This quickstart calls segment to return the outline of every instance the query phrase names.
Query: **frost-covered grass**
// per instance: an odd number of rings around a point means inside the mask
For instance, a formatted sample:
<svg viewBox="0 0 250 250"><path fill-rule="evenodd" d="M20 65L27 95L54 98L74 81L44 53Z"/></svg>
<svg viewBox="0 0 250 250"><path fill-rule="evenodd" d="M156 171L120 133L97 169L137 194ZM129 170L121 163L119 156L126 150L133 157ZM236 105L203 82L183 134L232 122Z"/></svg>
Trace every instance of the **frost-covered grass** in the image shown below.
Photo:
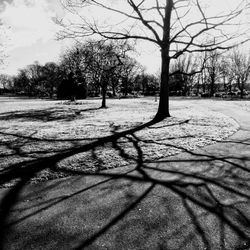
<svg viewBox="0 0 250 250"><path fill-rule="evenodd" d="M245 100L243 101L237 101L239 102L235 101L234 103L242 109L248 111L250 111L250 100L246 101Z"/></svg>
<svg viewBox="0 0 250 250"><path fill-rule="evenodd" d="M1 159L0 170L4 170L15 163L32 160L46 156L57 154L67 149L87 144L105 136L111 135L140 125L152 119L157 109L158 103L151 99L142 99L134 99L108 100L108 109L99 109L100 100L84 100L77 103L70 103L62 101L54 101L6 99L0 99L0 161ZM46 169L40 172L37 176L32 178L32 182L36 182L65 176L64 172L59 170L67 169L85 172L124 166L141 160L146 162L163 158L179 153L185 150L190 150L222 140L235 132L239 126L232 119L221 114L183 102L173 101L171 105L171 117L163 121L129 135L121 137L117 141L99 146L85 152L76 154L57 163L57 172ZM5 186L12 185L8 182Z"/></svg>

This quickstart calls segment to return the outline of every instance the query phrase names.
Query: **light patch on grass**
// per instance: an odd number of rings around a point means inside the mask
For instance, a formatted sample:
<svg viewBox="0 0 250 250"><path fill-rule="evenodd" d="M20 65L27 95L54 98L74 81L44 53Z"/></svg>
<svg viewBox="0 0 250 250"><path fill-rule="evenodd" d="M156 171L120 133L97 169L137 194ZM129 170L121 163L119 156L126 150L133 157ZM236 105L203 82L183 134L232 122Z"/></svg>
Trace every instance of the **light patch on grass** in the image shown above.
<svg viewBox="0 0 250 250"><path fill-rule="evenodd" d="M246 111L250 111L250 101L238 101L236 102L235 100L235 104L241 108L242 109Z"/></svg>

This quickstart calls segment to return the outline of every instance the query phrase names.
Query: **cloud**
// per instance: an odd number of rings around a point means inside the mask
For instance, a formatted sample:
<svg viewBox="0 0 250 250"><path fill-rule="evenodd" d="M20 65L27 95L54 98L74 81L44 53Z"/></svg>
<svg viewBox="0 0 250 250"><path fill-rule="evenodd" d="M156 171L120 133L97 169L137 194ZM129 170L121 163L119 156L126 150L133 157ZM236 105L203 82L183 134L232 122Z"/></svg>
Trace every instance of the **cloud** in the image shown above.
<svg viewBox="0 0 250 250"><path fill-rule="evenodd" d="M41 64L45 64L46 62L50 62L52 61L57 62L58 60L63 47L60 43L61 42L53 41L43 42L40 40L35 44L31 46L28 47L16 48L9 52L9 56L6 60L6 67L2 72L7 73L5 74L15 75L18 71L20 69L24 68L28 65L33 63L37 61ZM1 69L0 72L1 73Z"/></svg>
<svg viewBox="0 0 250 250"><path fill-rule="evenodd" d="M60 0L0 0L0 44L4 44L4 51L7 56L4 61L4 63L0 69L0 73L15 74L17 73L18 69L23 68L35 61L39 61L40 63L44 63L48 61L57 61L62 49L67 45L66 41L55 41L55 35L59 28L52 20L57 16L61 17L64 15L64 11L60 4ZM2 46L0 46L0 56L2 52L1 50Z"/></svg>
<svg viewBox="0 0 250 250"><path fill-rule="evenodd" d="M8 35L10 38L11 42L9 45L9 49L12 50L18 47L27 47L32 45L41 40L45 42L49 40L54 38L58 28L55 24L52 19L56 17L56 9L51 8L51 4L44 0L20 0L16 1L4 1L5 6L3 10L0 14L0 18L2 22L5 27L9 27Z"/></svg>

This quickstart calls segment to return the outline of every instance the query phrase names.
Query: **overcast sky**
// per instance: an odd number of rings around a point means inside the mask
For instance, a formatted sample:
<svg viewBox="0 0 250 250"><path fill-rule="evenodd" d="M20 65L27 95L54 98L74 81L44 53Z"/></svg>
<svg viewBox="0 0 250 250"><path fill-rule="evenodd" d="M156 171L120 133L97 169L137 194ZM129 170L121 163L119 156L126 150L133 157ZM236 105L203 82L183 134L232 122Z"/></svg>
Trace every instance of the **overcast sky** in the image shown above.
<svg viewBox="0 0 250 250"><path fill-rule="evenodd" d="M5 54L8 55L6 62L6 66L0 71L10 74L16 73L18 69L32 63L37 60L41 63L44 63L50 61L56 61L60 52L64 46L64 42L55 41L55 35L58 29L57 25L53 22L53 18L62 15L62 10L57 0L16 0L12 1L0 0L0 18L3 24L3 30L4 36L2 39L5 46Z"/></svg>
<svg viewBox="0 0 250 250"><path fill-rule="evenodd" d="M59 0L0 0L0 19L3 24L2 28L2 41L4 44L5 53L7 57L5 61L5 65L0 69L0 73L4 73L12 75L17 73L19 69L23 68L27 65L31 64L35 61L39 61L39 63L43 64L50 61L58 61L60 53L69 45L69 41L55 41L55 35L59 28L53 21L53 19L58 17L60 18L64 16L64 11L60 4ZM141 61L152 61L152 51L145 51L145 52L141 58ZM159 66L158 64L154 64L151 68L152 72L157 70Z"/></svg>
<svg viewBox="0 0 250 250"><path fill-rule="evenodd" d="M59 27L52 20L57 17L61 18L65 15L64 11L60 4L60 0L0 0L0 19L2 23L1 30L2 41L1 42L5 44L5 52L8 56L6 59L6 65L0 71L0 73L15 74L21 68L38 60L42 64L51 61L57 61L60 53L61 53L70 42L64 41L55 41L55 35ZM157 50L153 50L152 47L143 47L142 50L143 53L139 60L144 63L150 72L156 72L159 68L160 62L156 59L158 55ZM228 1L224 0L208 0L214 2L215 1L214 7L223 9L223 3L228 2L235 2L235 0Z"/></svg>

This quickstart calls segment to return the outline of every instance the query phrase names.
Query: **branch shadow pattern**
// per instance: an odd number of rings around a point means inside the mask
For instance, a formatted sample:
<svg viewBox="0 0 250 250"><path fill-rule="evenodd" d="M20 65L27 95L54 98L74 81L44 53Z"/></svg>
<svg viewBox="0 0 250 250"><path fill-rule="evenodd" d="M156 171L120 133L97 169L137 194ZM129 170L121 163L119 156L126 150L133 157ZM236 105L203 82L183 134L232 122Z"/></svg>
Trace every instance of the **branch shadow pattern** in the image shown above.
<svg viewBox="0 0 250 250"><path fill-rule="evenodd" d="M106 195L114 191L114 186L108 186L111 182L115 182L115 188L119 187L119 182L128 182L128 187L143 185L141 192L134 194L126 190L126 199L121 209L115 215L111 215L104 222L101 228L95 228L90 232L85 231L85 235L80 235L74 243L74 249L84 249L92 246L108 233L112 232L116 235L115 230L121 228L129 230L129 225L125 225L126 218L130 218L134 211L144 203L152 205L151 198L160 196L157 191L160 188L166 196L160 197L160 206L175 217L176 210L171 210L172 205L168 205L173 196L178 202L177 210L181 210L185 217L184 224L176 223L176 227L164 236L165 240L159 238L154 249L185 249L185 246L195 246L199 249L216 249L212 239L216 239L217 249L248 249L250 245L250 214L245 212L250 202L249 188L250 172L249 165L250 157L243 157L225 156L210 154L206 152L194 152L179 146L184 155L179 158L173 157L156 161L146 161L141 146L142 142L148 142L136 136L136 132L154 125L154 120L134 128L119 133L114 126L112 135L100 138L83 145L74 144L71 148L60 150L54 154L41 157L35 157L26 161L16 163L0 171L1 184L14 180L18 180L13 187L7 190L0 203L0 231L1 247L3 248L10 229L20 223L25 221L34 216L49 210L61 203L66 202L86 192L100 187ZM35 199L33 206L27 206L21 209L16 208L23 190L32 177L45 169L69 175L83 176L89 178L104 178L91 185L79 189L69 194L43 200L38 203ZM112 146L121 157L134 163L129 171L101 171L103 163L96 152L97 147L104 147L108 144ZM92 158L98 161L99 169L95 172L85 172L84 170L58 167L58 162L72 156L84 152L91 152ZM129 141L133 146L136 153L132 154L127 153L121 139ZM245 147L249 145L249 141L231 141L241 147ZM13 212L21 213L25 212L23 216L16 219L10 218ZM193 228L180 240L179 234L191 226ZM24 144L20 143L15 149L15 154L21 154L20 149ZM167 147L178 147L167 143L150 141L150 143L160 143ZM114 241L118 242L126 237L118 234ZM210 220L214 221L213 225L217 225L216 229L208 226ZM48 186L46 190L38 191L44 194L54 187ZM173 244L171 238L179 238L178 244ZM155 228L160 227L160 223L155 225L151 220L150 229L153 224ZM230 235L234 235L235 243L230 241ZM170 218L161 218L169 223ZM214 236L213 228L218 235ZM139 236L133 236L137 241ZM30 195L34 200L35 195ZM149 227L144 221L144 226ZM31 135L31 140L35 139ZM29 138L20 138L25 140ZM160 217L159 213L155 213Z"/></svg>
<svg viewBox="0 0 250 250"><path fill-rule="evenodd" d="M101 108L95 108L79 109L56 107L57 108L52 107L54 108L36 109L32 109L20 111L14 111L2 113L0 115L0 120L8 120L8 121L12 120L31 121L40 121L44 122L53 121L71 121L78 118L79 115L84 113L87 112L99 110Z"/></svg>

